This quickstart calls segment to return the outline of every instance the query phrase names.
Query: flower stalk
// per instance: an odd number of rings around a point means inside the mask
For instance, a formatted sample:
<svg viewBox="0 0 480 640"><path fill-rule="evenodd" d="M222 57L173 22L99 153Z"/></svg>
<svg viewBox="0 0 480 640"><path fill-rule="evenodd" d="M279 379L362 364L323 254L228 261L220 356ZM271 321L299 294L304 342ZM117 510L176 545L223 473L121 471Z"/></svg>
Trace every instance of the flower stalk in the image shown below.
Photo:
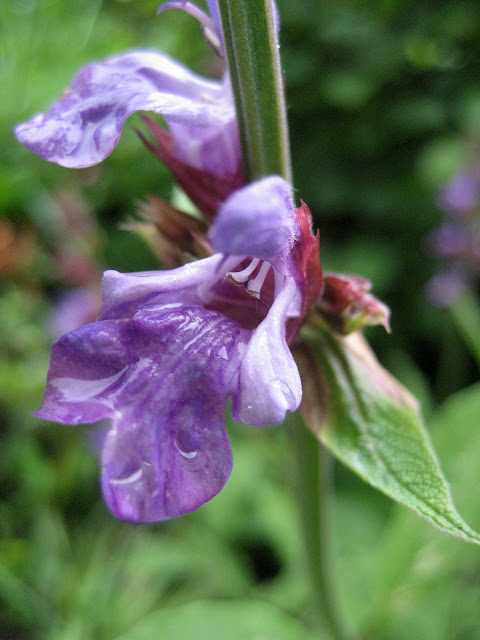
<svg viewBox="0 0 480 640"><path fill-rule="evenodd" d="M272 174L281 174L291 185L292 181L286 112L276 32L277 18L273 4L270 0L218 0L226 52L237 114L246 180L253 180ZM330 455L306 427L298 414L287 418L291 423L297 461L301 510L306 550L316 602L335 640L346 640L347 636L337 605L333 566L331 514L333 492Z"/></svg>
<svg viewBox="0 0 480 640"><path fill-rule="evenodd" d="M269 0L218 0L226 52L234 96L243 155L245 175L247 182L274 174L281 175L287 182L292 183L287 120L276 31L278 22L273 3Z"/></svg>
<svg viewBox="0 0 480 640"><path fill-rule="evenodd" d="M333 493L332 460L330 454L305 425L298 412L289 418L291 433L295 446L297 466L298 494L301 506L301 513L307 560L316 602L326 624L335 640L346 640L350 637L346 631L337 600L336 579L333 563Z"/></svg>

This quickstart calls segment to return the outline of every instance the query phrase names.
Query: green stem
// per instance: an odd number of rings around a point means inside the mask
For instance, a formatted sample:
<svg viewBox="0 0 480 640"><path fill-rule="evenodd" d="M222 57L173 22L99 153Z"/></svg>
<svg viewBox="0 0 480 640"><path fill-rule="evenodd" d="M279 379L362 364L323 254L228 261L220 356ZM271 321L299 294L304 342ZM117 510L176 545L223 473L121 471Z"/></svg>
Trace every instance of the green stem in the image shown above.
<svg viewBox="0 0 480 640"><path fill-rule="evenodd" d="M291 184L291 171L287 122L277 38L275 30L275 20L272 0L218 0L226 52L234 97L242 147L245 174L247 182L269 175L276 174L282 176Z"/></svg>
<svg viewBox="0 0 480 640"><path fill-rule="evenodd" d="M476 299L471 293L465 293L454 302L449 308L456 326L470 352L480 367L480 308Z"/></svg>
<svg viewBox="0 0 480 640"><path fill-rule="evenodd" d="M297 472L307 558L309 568L318 606L332 635L335 640L346 640L350 637L344 626L337 600L336 581L333 564L333 529L332 514L333 500L332 461L329 453L305 425L297 414L291 418L294 441L296 446Z"/></svg>
<svg viewBox="0 0 480 640"><path fill-rule="evenodd" d="M272 0L218 0L226 53L234 98L242 148L242 154L247 182L273 174L282 175L291 185L291 171L287 122L273 4ZM322 612L335 640L346 640L347 636L337 609L332 566L331 513L332 487L330 473L330 461L328 453L302 424L294 427L298 465L300 477L300 499L303 516L306 547L313 585L319 608Z"/></svg>

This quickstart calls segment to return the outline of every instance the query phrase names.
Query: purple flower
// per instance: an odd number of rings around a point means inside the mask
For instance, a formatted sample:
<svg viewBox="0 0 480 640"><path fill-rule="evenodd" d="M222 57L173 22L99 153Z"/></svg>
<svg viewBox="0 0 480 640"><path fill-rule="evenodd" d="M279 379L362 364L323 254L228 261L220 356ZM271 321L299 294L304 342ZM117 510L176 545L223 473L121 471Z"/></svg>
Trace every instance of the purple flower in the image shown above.
<svg viewBox="0 0 480 640"><path fill-rule="evenodd" d="M439 257L452 259L463 256L468 252L471 236L469 230L463 224L452 222L447 222L430 233L429 240L430 246Z"/></svg>
<svg viewBox="0 0 480 640"><path fill-rule="evenodd" d="M63 97L45 113L16 128L18 139L45 159L69 167L86 167L102 161L116 146L127 118L136 111L151 111L161 114L169 126L168 134L152 120L145 120L157 144L146 143L172 170L178 181L210 220L216 219L209 239L216 254L170 271L128 274L106 271L102 284L103 305L98 320L63 336L53 345L45 395L38 416L68 424L90 423L108 419L111 425L102 448L102 488L109 507L120 518L138 522L163 520L194 510L219 492L231 472L232 456L225 427L225 408L230 397L233 419L256 426L282 423L287 410L294 411L301 401L301 381L288 345L322 286L317 237L311 236L311 217L306 205L295 209L289 185L275 175L237 190L242 181L239 139L228 75L220 83L199 78L160 52L134 51L83 68ZM170 1L160 9L181 8L201 21L206 37L221 55L223 43L216 0L208 0L211 18L188 1ZM197 238L208 255L210 246L206 238Z"/></svg>
<svg viewBox="0 0 480 640"><path fill-rule="evenodd" d="M227 399L231 397L231 413L236 421L258 426L282 422L287 410L294 411L301 401L301 385L297 367L286 342L287 329L290 322L297 326L310 296L317 295L321 280L316 289L306 283L305 272L313 272L312 261L318 262L318 246L310 233L304 207L295 212L289 186L275 175L243 188L228 198L220 210L211 234L212 245L219 253L173 270L122 275L114 271L105 272L102 287L103 306L98 320L60 338L53 346L47 388L38 416L68 424L91 423L108 417L112 422L102 452L102 486L106 501L116 517L139 522L163 520L194 510L222 490L232 468L232 455L226 432L224 415Z"/></svg>
<svg viewBox="0 0 480 640"><path fill-rule="evenodd" d="M450 214L463 214L472 211L479 203L479 180L476 175L465 173L458 173L442 188L439 194L438 203L441 209Z"/></svg>
<svg viewBox="0 0 480 640"><path fill-rule="evenodd" d="M436 306L442 308L452 305L474 285L480 271L480 246L479 207L480 184L478 167L475 163L468 170L459 172L440 190L438 202L445 215L445 222L429 234L428 243L433 253L444 262L441 271L431 278L427 285L427 294L431 302Z"/></svg>
<svg viewBox="0 0 480 640"><path fill-rule="evenodd" d="M117 145L126 120L132 114L139 111L150 111L162 115L168 125L173 141L173 154L176 159L219 178L229 178L238 174L241 166L240 146L228 73L220 82L199 77L163 53L145 50L134 50L98 63L89 64L79 72L66 92L46 113L36 115L31 120L16 127L16 135L19 141L42 158L66 167L79 168L97 164L107 157ZM217 6L215 0L209 0L212 19L188 2L169 2L161 8L180 8L190 13L202 22L206 36L221 50L223 46Z"/></svg>
<svg viewBox="0 0 480 640"><path fill-rule="evenodd" d="M460 268L451 268L438 273L429 280L426 288L428 297L433 305L442 309L454 304L457 299L466 293L469 287L469 278L467 273Z"/></svg>

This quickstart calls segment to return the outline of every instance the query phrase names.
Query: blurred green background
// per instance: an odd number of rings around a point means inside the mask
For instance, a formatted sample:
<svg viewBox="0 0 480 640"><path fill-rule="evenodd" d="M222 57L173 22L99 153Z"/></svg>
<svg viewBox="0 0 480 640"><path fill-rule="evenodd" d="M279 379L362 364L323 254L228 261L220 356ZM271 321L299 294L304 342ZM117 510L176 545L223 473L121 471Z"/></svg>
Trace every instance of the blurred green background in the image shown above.
<svg viewBox="0 0 480 640"><path fill-rule="evenodd" d="M214 638L207 621L221 613L206 602L191 627L178 626L177 606L200 600L226 602L231 622L221 637L231 639L244 618L241 601L256 601L259 630L270 614L269 603L287 615L273 638L300 638L296 623L315 626L295 501L294 474L286 428L256 429L230 424L235 464L232 477L222 494L195 513L172 522L138 526L115 521L103 505L99 491L95 441L98 431L48 424L31 416L41 400L56 312L67 291L88 287L94 297L103 268L131 271L157 268L155 259L139 238L121 228L148 193L169 199L173 187L169 174L141 143L132 128L142 123L133 116L114 154L99 167L77 172L48 164L19 145L12 134L14 125L46 107L63 91L80 65L132 47L159 48L207 75L218 73L217 65L194 20L178 11L155 17L158 0L3 0L0 6L0 279L0 639L97 640L155 638ZM424 285L439 266L429 253L426 235L443 220L435 203L438 187L467 162L480 134L480 14L476 1L340 0L278 0L281 18L281 49L289 112L295 181L298 195L309 204L321 234L321 257L325 269L362 274L374 282L374 292L392 308L392 336L374 328L366 332L381 361L421 399L426 420L460 512L473 527L480 528L480 390L477 367L447 313L430 306ZM343 468L337 467L335 521L338 570L345 613L363 639L473 640L480 637L480 557L477 549L443 536L366 486ZM160 609L159 623L136 626L145 616Z"/></svg>

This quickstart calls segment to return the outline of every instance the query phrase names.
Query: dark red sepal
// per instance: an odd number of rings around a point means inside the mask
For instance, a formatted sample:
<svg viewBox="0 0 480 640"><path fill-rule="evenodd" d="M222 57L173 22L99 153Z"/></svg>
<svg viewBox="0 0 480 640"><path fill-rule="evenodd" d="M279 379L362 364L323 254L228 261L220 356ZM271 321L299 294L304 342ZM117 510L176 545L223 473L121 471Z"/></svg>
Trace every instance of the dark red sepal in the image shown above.
<svg viewBox="0 0 480 640"><path fill-rule="evenodd" d="M154 142L149 141L141 132L137 130L138 135L150 150L161 159L164 164L169 168L176 181L195 205L205 216L209 221L213 220L221 205L230 194L244 185L244 179L242 170L230 178L221 178L183 162L175 157L173 138L169 132L152 119L146 116L140 116L154 137Z"/></svg>
<svg viewBox="0 0 480 640"><path fill-rule="evenodd" d="M319 231L313 236L312 229L312 215L307 205L302 201L301 206L295 210L295 212L300 232L299 237L293 249L296 263L298 265L304 287L301 313L299 317L294 319L289 323L287 333L287 342L291 341L295 335L302 321L309 311L313 303L321 293L323 285L323 276L319 250Z"/></svg>
<svg viewBox="0 0 480 640"><path fill-rule="evenodd" d="M322 293L317 302L318 307L327 318L335 330L345 335L363 328L367 326L380 324L390 333L389 318L390 312L387 306L370 294L372 285L369 281L359 276L333 273L325 273Z"/></svg>

